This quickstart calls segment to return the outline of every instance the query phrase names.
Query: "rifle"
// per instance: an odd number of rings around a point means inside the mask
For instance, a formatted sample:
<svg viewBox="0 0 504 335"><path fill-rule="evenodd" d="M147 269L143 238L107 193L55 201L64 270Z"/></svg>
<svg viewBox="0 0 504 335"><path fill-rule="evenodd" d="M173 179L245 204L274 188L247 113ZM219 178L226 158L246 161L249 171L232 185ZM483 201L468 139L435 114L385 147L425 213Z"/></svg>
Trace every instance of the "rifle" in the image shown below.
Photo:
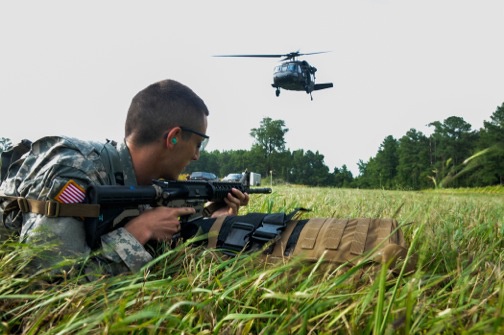
<svg viewBox="0 0 504 335"><path fill-rule="evenodd" d="M181 223L192 222L205 216L205 203L211 201L219 207L223 205L224 200L233 187L244 193L253 194L268 194L272 192L271 188L250 188L249 172L245 172L240 182L189 181L169 180L153 180L153 184L148 186L93 185L88 188L87 193L88 203L100 205L100 215L96 218L86 218L85 224L87 243L93 249L100 247L100 236L109 232L125 224L125 220L140 214L140 208L163 206L172 207L191 207L195 208L195 213L181 218Z"/></svg>

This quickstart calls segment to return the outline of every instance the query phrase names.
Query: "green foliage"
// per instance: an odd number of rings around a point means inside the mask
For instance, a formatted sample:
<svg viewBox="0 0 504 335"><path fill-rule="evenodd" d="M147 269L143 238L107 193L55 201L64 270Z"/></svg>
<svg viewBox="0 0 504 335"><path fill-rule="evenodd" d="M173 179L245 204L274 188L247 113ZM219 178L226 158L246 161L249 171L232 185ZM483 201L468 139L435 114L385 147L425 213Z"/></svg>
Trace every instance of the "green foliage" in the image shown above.
<svg viewBox="0 0 504 335"><path fill-rule="evenodd" d="M398 142L391 136L387 136L381 145L376 156L370 159L366 164L361 166L361 174L362 176L359 180L358 187L384 189L391 189L395 188L395 180L397 173L397 168L399 160L398 157Z"/></svg>
<svg viewBox="0 0 504 335"><path fill-rule="evenodd" d="M472 183L478 186L499 184L504 186L504 102L492 115L490 121L484 121L484 127L480 133L480 139L477 146L479 150L489 150L488 154L480 158L480 163L477 170L471 177Z"/></svg>
<svg viewBox="0 0 504 335"><path fill-rule="evenodd" d="M430 175L431 168L429 152L429 139L421 132L411 128L399 141L398 154L397 178L396 180L398 186L404 189L424 189L430 187L431 185L427 177Z"/></svg>
<svg viewBox="0 0 504 335"><path fill-rule="evenodd" d="M432 148L433 170L437 173L435 177L439 186L448 186L453 187L468 186L466 182L463 178L453 178L447 177L458 175L462 167L463 162L472 155L476 147L475 145L479 135L479 133L470 131L472 126L459 117L452 116L448 118L442 123L438 121L429 124L435 128L433 135L431 136ZM450 185L445 182L449 181ZM444 178L444 184L442 181Z"/></svg>
<svg viewBox="0 0 504 335"><path fill-rule="evenodd" d="M281 152L285 150L285 141L284 137L288 130L285 126L285 122L282 120L273 120L268 117L262 119L260 128L255 128L251 129L250 135L255 138L255 144L265 153L267 158L270 154Z"/></svg>
<svg viewBox="0 0 504 335"><path fill-rule="evenodd" d="M334 185L336 187L342 187L347 188L351 186L353 180L353 176L351 172L352 171L349 171L346 165L343 165L339 170L336 166L334 169L333 173L334 179L333 183L328 184L330 185Z"/></svg>
<svg viewBox="0 0 504 335"><path fill-rule="evenodd" d="M266 162L265 170L260 170L266 173L272 169L274 156L284 151L285 149L285 141L284 137L288 130L285 126L285 122L282 120L273 120L267 116L261 122L260 128L252 128L250 134L255 140L253 147L254 149L263 155Z"/></svg>
<svg viewBox="0 0 504 335"><path fill-rule="evenodd" d="M501 334L504 330L504 273L502 267L504 256L503 188L461 189L444 189L426 192L408 191L358 190L293 186L276 186L272 195L258 195L244 212L271 211L288 211L300 206L313 209L303 217L395 217L401 225L412 252L418 256L419 262L414 273L394 275L383 268L373 269L361 264L350 269L318 263L305 264L295 260L273 266L263 261L259 254L242 254L234 258L227 258L218 252L182 244L169 249L138 273L110 278L99 278L89 284L71 273L57 281L49 281L45 271L27 275L24 270L31 256L39 251L30 246L6 240L0 247L0 333L52 334L372 334Z"/></svg>

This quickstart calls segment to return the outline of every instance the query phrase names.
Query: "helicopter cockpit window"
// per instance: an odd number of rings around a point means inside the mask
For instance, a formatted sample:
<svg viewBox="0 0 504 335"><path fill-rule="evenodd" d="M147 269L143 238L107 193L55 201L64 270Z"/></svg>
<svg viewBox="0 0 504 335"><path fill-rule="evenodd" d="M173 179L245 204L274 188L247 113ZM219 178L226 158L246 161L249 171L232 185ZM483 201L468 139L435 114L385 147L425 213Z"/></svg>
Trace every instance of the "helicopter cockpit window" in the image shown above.
<svg viewBox="0 0 504 335"><path fill-rule="evenodd" d="M286 72L287 70L287 65L283 65L281 69L282 72Z"/></svg>
<svg viewBox="0 0 504 335"><path fill-rule="evenodd" d="M297 68L296 64L289 64L288 67L288 71L290 72L294 72L298 71L295 69Z"/></svg>

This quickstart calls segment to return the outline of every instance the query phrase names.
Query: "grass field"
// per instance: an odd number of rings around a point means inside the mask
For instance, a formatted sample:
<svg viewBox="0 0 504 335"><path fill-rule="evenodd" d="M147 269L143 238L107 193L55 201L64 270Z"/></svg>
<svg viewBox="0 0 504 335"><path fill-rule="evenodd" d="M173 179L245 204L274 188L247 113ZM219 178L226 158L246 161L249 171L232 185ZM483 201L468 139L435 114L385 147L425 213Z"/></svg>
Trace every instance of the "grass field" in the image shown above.
<svg viewBox="0 0 504 335"><path fill-rule="evenodd" d="M307 265L294 261L279 266L266 266L257 254L239 256L228 260L215 251L179 245L154 261L141 273L101 279L83 284L73 277L58 285L49 285L40 280L41 274L23 275L23 268L34 251L12 241L3 243L0 253L0 332L34 334L331 334L504 334L504 189L498 188L417 192L312 188L297 186L274 186L273 195L253 195L248 212L288 212L297 207L311 208L311 212L304 214L303 218L320 217L357 218L361 217L396 218L401 225L411 253L418 255L416 270L409 274L393 274L385 266L377 270L360 265L347 269L311 264Z"/></svg>

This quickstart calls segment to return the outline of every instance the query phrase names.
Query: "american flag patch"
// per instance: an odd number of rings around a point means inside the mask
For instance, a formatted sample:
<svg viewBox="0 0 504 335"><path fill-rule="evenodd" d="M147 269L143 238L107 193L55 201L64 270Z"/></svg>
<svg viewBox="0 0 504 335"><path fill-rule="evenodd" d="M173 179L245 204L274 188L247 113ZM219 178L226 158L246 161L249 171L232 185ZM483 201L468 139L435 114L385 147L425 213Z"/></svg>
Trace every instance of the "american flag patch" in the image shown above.
<svg viewBox="0 0 504 335"><path fill-rule="evenodd" d="M55 200L61 203L67 203L65 204L74 203L83 203L85 196L85 191L82 187L72 180L69 180L55 197Z"/></svg>

